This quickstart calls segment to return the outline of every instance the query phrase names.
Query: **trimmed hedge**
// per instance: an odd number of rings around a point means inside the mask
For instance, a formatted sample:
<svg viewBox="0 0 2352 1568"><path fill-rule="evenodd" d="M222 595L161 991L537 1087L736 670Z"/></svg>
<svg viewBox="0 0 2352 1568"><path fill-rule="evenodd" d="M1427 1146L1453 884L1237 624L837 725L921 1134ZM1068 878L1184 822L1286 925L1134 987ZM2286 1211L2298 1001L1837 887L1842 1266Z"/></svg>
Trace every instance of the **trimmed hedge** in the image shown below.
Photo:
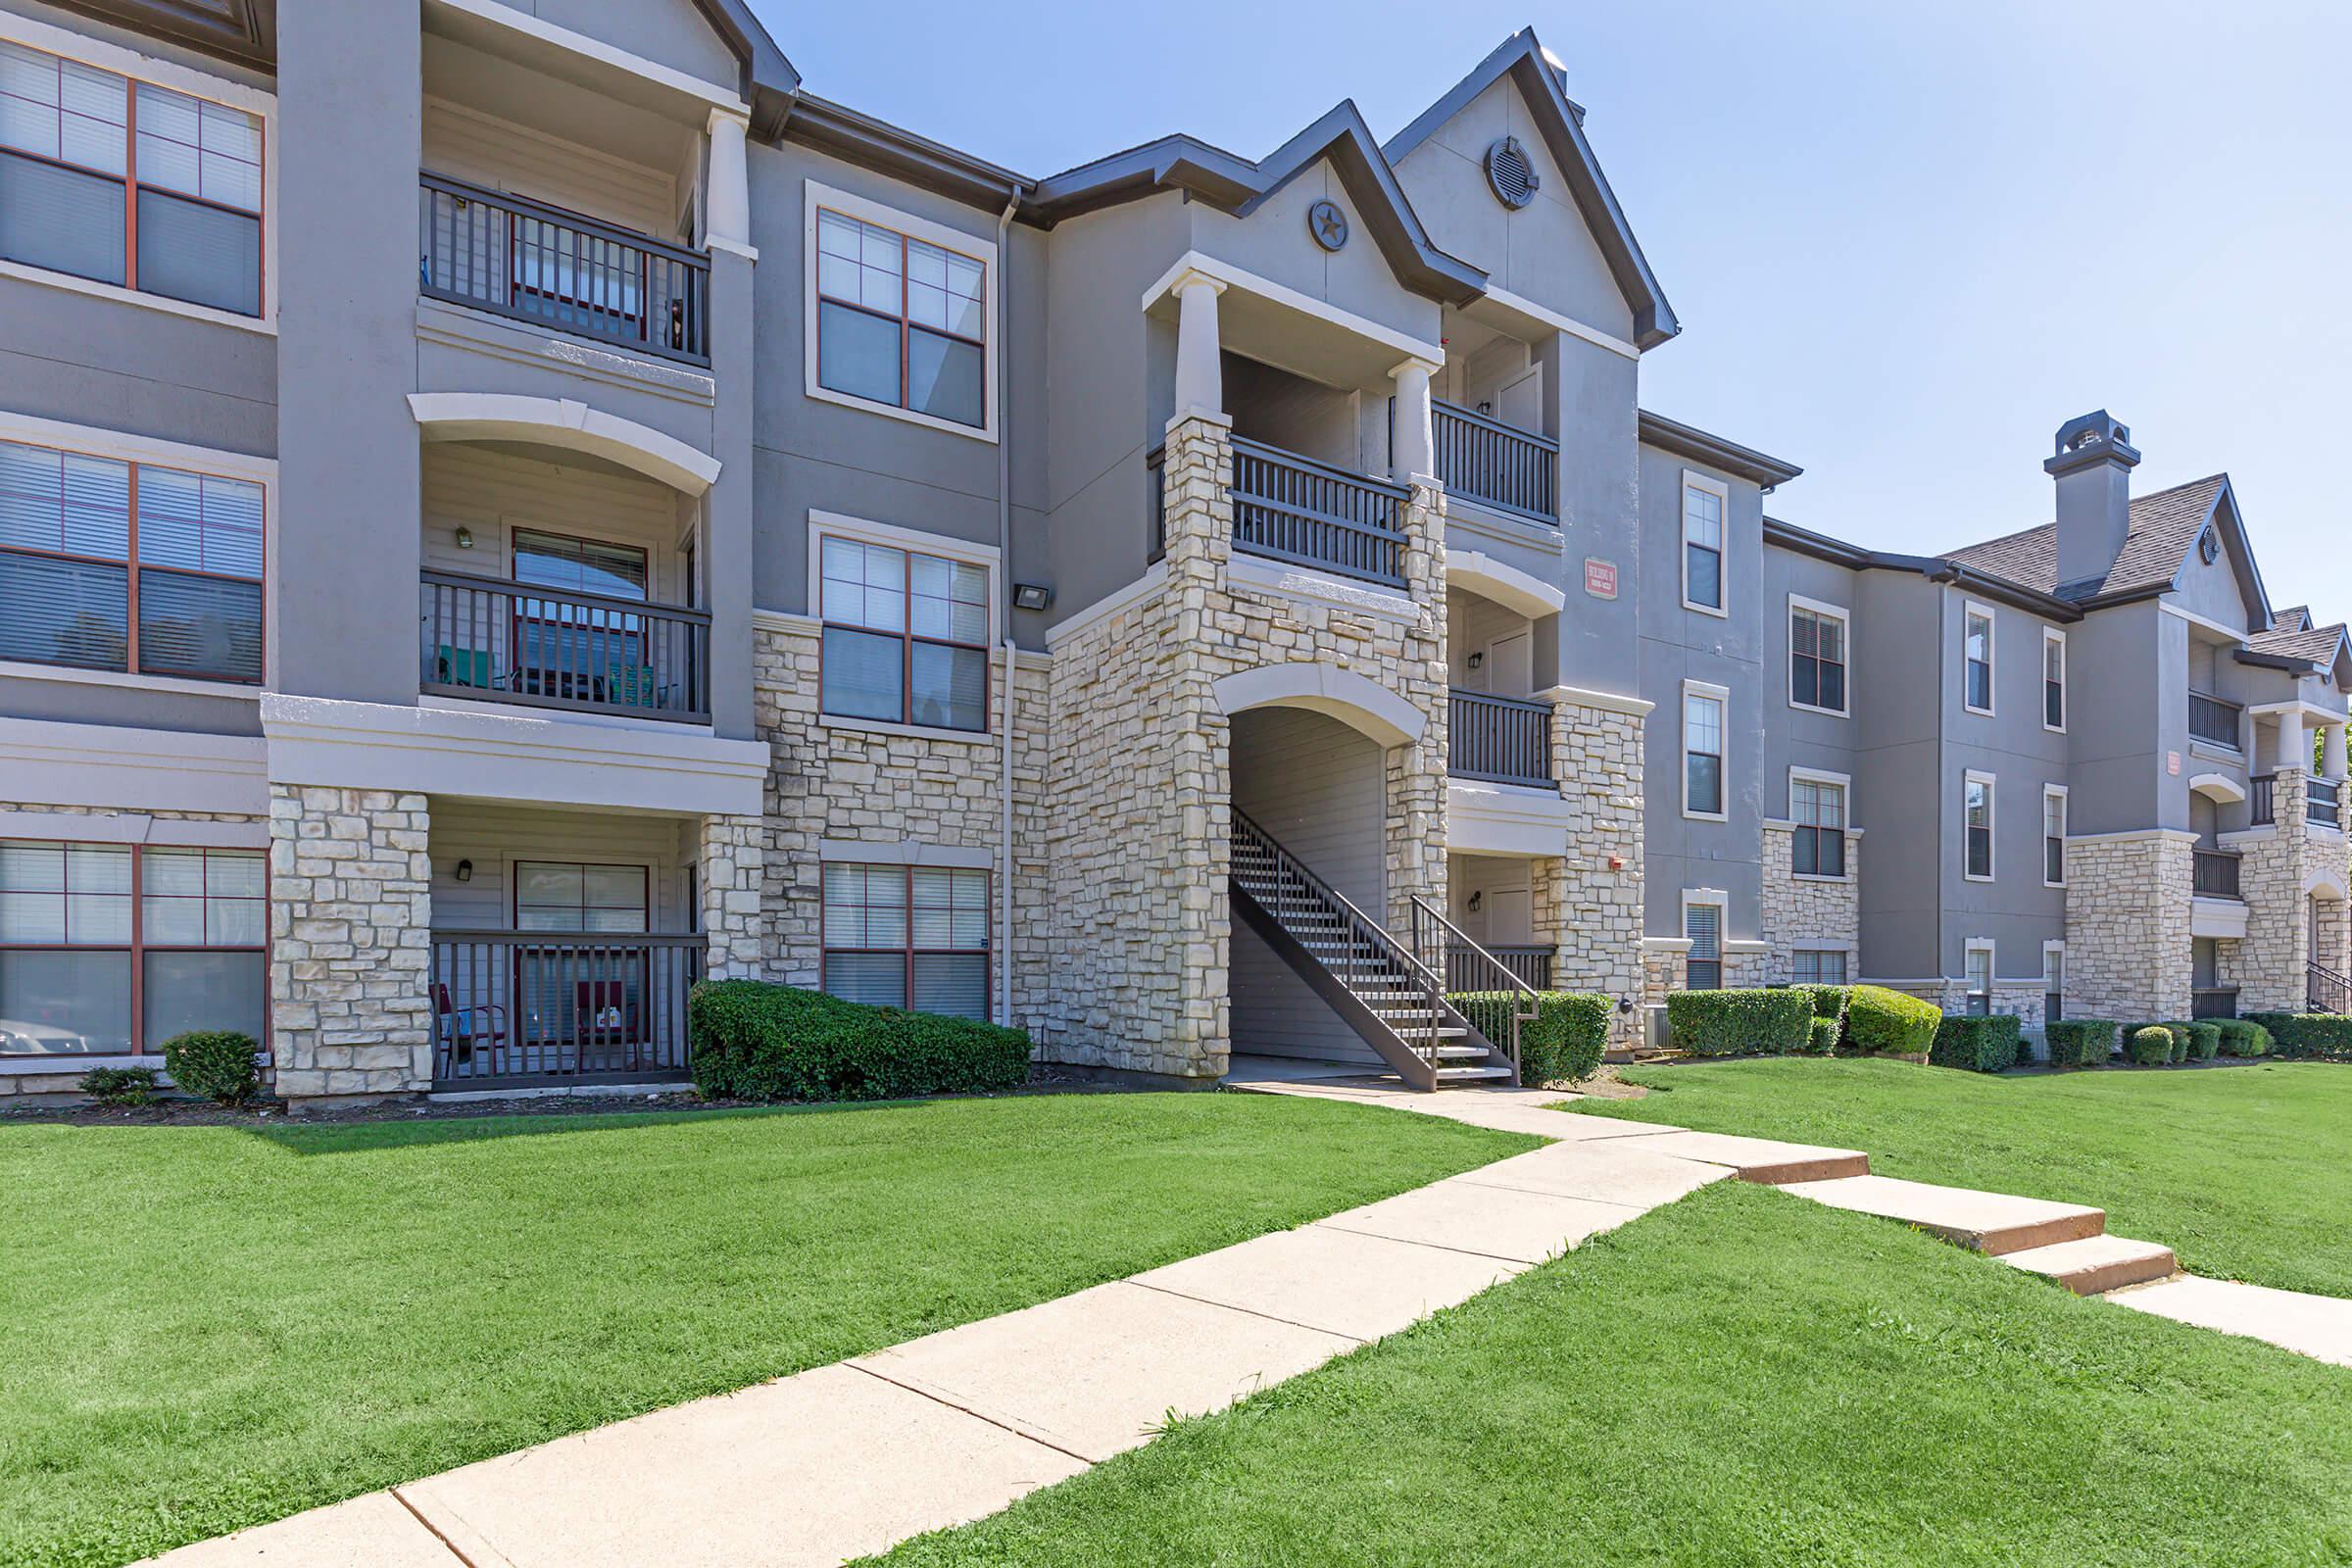
<svg viewBox="0 0 2352 1568"><path fill-rule="evenodd" d="M1830 1020L1833 1025L1828 1046L1809 1045L1807 1049L1818 1052L1833 1051L1842 1038L1843 1022L1851 987L1840 985L1797 984L1788 988L1810 998L1814 1019Z"/></svg>
<svg viewBox="0 0 2352 1568"><path fill-rule="evenodd" d="M2046 1024L2044 1030L2049 1052L2050 1065L2056 1069L2104 1065L2115 1053L2120 1026L2116 1021L2091 1019L2067 1019Z"/></svg>
<svg viewBox="0 0 2352 1568"><path fill-rule="evenodd" d="M976 1021L851 1003L817 992L747 980L702 981L691 990L688 1006L694 1082L705 1097L766 1101L861 1101L1007 1091L1019 1087L1029 1075L1030 1039L1025 1031Z"/></svg>
<svg viewBox="0 0 2352 1568"><path fill-rule="evenodd" d="M1808 1043L1813 1006L1811 999L1790 989L1771 990L1695 990L1670 994L1667 1000L1671 1044L1698 1055L1723 1055L1742 1054L1785 1054L1802 1051Z"/></svg>
<svg viewBox="0 0 2352 1568"><path fill-rule="evenodd" d="M2021 1024L2015 1016L1945 1015L1939 1022L1931 1047L1930 1063L1989 1073L2005 1072L2017 1064L2021 1041Z"/></svg>
<svg viewBox="0 0 2352 1568"><path fill-rule="evenodd" d="M1865 1052L1909 1055L1930 1052L1942 1015L1936 1006L1920 999L1881 987L1860 985L1849 988L1843 1023L1843 1044Z"/></svg>
<svg viewBox="0 0 2352 1568"><path fill-rule="evenodd" d="M2126 1054L2130 1060L2140 1065L2159 1065L2170 1062L2177 1042L2172 1031L2161 1025L2145 1025L2132 1031L2126 1040Z"/></svg>
<svg viewBox="0 0 2352 1568"><path fill-rule="evenodd" d="M2326 1013L2254 1012L2243 1020L2261 1025L2271 1037L2276 1054L2282 1059L2312 1059L2352 1062L2352 1015Z"/></svg>
<svg viewBox="0 0 2352 1568"><path fill-rule="evenodd" d="M1616 1006L1614 999L1597 993L1539 992L1537 1018L1522 1025L1520 1037L1521 1080L1529 1086L1587 1080L1597 1069L1605 1051L1609 1023ZM1523 1000L1517 992L1449 993L1447 1001L1498 1047L1505 1038L1507 1012Z"/></svg>
<svg viewBox="0 0 2352 1568"><path fill-rule="evenodd" d="M88 1070L81 1077L78 1084L80 1091L98 1104L110 1106L137 1106L149 1104L155 1098L159 1086L155 1069L99 1067Z"/></svg>
<svg viewBox="0 0 2352 1568"><path fill-rule="evenodd" d="M2269 1054L2273 1047L2272 1037L2265 1027L2248 1019L2217 1020L2222 1054L2234 1057L2259 1057Z"/></svg>
<svg viewBox="0 0 2352 1568"><path fill-rule="evenodd" d="M1817 1014L1809 1020L1809 1037L1805 1049L1810 1054L1827 1055L1834 1052L1839 1035L1839 1020L1835 1017L1822 1016Z"/></svg>
<svg viewBox="0 0 2352 1568"><path fill-rule="evenodd" d="M191 1031L169 1039L164 1043L165 1069L179 1089L225 1105L238 1105L255 1099L259 1092L258 1045L251 1036L235 1031Z"/></svg>
<svg viewBox="0 0 2352 1568"><path fill-rule="evenodd" d="M2172 1059L2176 1064L2191 1060L2212 1060L2220 1054L2221 1037L2218 1022L2206 1020L2164 1020L2159 1024L2174 1034L2178 1046Z"/></svg>

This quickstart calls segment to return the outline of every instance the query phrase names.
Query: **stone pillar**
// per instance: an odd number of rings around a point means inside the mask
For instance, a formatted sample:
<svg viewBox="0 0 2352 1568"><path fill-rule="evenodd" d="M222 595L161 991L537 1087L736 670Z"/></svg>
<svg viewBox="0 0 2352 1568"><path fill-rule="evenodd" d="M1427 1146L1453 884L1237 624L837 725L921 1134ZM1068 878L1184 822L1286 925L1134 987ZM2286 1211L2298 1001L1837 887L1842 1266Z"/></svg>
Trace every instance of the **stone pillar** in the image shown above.
<svg viewBox="0 0 2352 1568"><path fill-rule="evenodd" d="M1226 285L1199 271L1188 271L1173 287L1179 303L1179 326L1174 387L1175 417L1179 419L1198 414L1223 415L1220 357L1221 345L1217 300ZM1168 472L1173 475L1174 432L1171 428Z"/></svg>
<svg viewBox="0 0 2352 1568"><path fill-rule="evenodd" d="M270 925L271 1044L277 1092L290 1101L331 1102L417 1092L429 1088L432 1074L431 908L427 800L419 793L271 783Z"/></svg>
<svg viewBox="0 0 2352 1568"><path fill-rule="evenodd" d="M1394 433L1392 438L1391 470L1393 480L1403 483L1436 474L1431 384L1437 367L1413 358L1395 368L1391 373L1394 384Z"/></svg>
<svg viewBox="0 0 2352 1568"><path fill-rule="evenodd" d="M697 876L701 926L708 942L703 974L710 979L764 979L766 968L762 927L765 817L757 815L707 815L700 820Z"/></svg>
<svg viewBox="0 0 2352 1568"><path fill-rule="evenodd" d="M746 147L748 122L743 115L727 109L713 108L709 117L709 168L705 218L706 243L749 252L751 245L750 206Z"/></svg>
<svg viewBox="0 0 2352 1568"><path fill-rule="evenodd" d="M1409 941L1411 897L1417 894L1442 910L1447 906L1447 828L1449 680L1446 641L1447 620L1445 553L1446 500L1443 490L1425 477L1413 480L1402 514L1402 570L1408 594L1422 609L1422 631L1402 645L1424 658L1417 667L1408 662L1399 672L1403 696L1425 714L1425 723L1418 741L1387 753L1386 884L1390 931Z"/></svg>
<svg viewBox="0 0 2352 1568"><path fill-rule="evenodd" d="M1599 992L1627 1004L1612 1019L1608 1050L1628 1053L1641 1042L1642 1003L1648 991L1642 947L1643 855L1643 769L1642 731L1647 704L1632 699L1608 706L1556 688L1548 694L1552 699L1551 769L1571 812L1563 856L1537 885L1550 894L1538 893L1539 934L1554 942L1554 985L1559 990Z"/></svg>
<svg viewBox="0 0 2352 1568"><path fill-rule="evenodd" d="M2187 1017L2191 1004L2192 976L2193 835L2180 830L2152 830L2142 833L2069 840L2066 916L2068 1009L2077 1016L2133 1023Z"/></svg>
<svg viewBox="0 0 2352 1568"><path fill-rule="evenodd" d="M2305 1004L2312 937L2310 926L2311 901L2304 887L2307 871L2316 864L2316 844L2308 830L2308 746L2302 766L2286 766L2282 740L2281 764L2273 781L2274 823L2230 836L2241 853L2240 891L2249 908L2246 936L2237 946L2236 976L2240 1011L2301 1010ZM2288 716L2280 716L2282 737Z"/></svg>
<svg viewBox="0 0 2352 1568"><path fill-rule="evenodd" d="M1860 829L1844 830L1845 874L1840 878L1799 877L1793 871L1794 824L1767 821L1762 833L1761 935L1767 946L1762 968L1767 985L1793 982L1792 952L1797 949L1843 952L1849 983L1860 979L1858 904Z"/></svg>

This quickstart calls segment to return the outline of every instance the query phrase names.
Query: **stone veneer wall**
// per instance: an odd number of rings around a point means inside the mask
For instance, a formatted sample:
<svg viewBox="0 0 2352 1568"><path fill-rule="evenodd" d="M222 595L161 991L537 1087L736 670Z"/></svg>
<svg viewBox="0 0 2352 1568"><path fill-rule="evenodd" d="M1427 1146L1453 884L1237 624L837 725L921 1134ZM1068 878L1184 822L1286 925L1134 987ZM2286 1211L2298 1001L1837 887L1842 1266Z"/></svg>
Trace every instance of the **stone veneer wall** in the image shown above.
<svg viewBox="0 0 2352 1568"><path fill-rule="evenodd" d="M2187 1017L2191 1006L2192 837L2182 831L2155 830L2132 835L2070 840L2067 846L2066 1011L2073 1016L2129 1022Z"/></svg>
<svg viewBox="0 0 2352 1568"><path fill-rule="evenodd" d="M1845 836L1846 874L1842 879L1799 878L1792 871L1793 824L1767 820L1762 829L1761 934L1769 949L1763 957L1765 984L1787 984L1792 981L1794 949L1844 952L1848 982L1860 980L1858 888L1861 834L1849 830Z"/></svg>
<svg viewBox="0 0 2352 1568"><path fill-rule="evenodd" d="M703 974L709 979L761 979L766 973L764 919L764 856L767 822L763 816L704 816L698 825L697 888L702 927L708 942Z"/></svg>
<svg viewBox="0 0 2352 1568"><path fill-rule="evenodd" d="M1648 991L1642 938L1643 884L1642 715L1570 699L1554 699L1550 746L1553 774L1570 808L1564 856L1534 860L1532 883L1533 924L1538 939L1554 943L1553 985L1559 990L1599 992L1633 1004L1614 1014L1606 1049L1621 1054L1642 1043L1642 1003Z"/></svg>
<svg viewBox="0 0 2352 1568"><path fill-rule="evenodd" d="M2248 906L2247 936L2220 955L2226 961L2224 978L2239 986L2238 1011L2302 1010L2308 1005L2308 966L2316 950L2323 964L2343 973L2345 958L2345 901L2329 896L2316 899L2305 889L2316 882L2333 886L2345 880L2347 852L2344 835L2308 821L2308 773L2291 767L2276 774L2273 786L2274 823L2227 835L2224 842L2241 852L2240 888Z"/></svg>
<svg viewBox="0 0 2352 1568"><path fill-rule="evenodd" d="M272 783L270 828L271 1028L276 1089L286 1099L340 1099L424 1091L430 1086L432 1066L429 814L425 796L377 790Z"/></svg>

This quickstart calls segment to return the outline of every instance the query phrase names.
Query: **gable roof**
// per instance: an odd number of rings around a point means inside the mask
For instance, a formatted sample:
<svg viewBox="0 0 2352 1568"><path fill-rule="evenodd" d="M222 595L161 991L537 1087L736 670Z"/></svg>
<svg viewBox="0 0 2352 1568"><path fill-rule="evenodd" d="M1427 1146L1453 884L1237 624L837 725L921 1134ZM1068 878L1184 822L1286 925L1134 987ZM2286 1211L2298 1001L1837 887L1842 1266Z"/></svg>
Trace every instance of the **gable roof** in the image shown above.
<svg viewBox="0 0 2352 1568"><path fill-rule="evenodd" d="M1565 96L1557 64L1543 47L1532 26L1522 29L1488 56L1479 66L1388 143L1384 150L1390 165L1399 163L1491 85L1508 74L1531 110L1547 150L1564 172L1576 204L1634 315L1636 343L1646 350L1675 336L1682 330L1585 135L1582 111Z"/></svg>
<svg viewBox="0 0 2352 1568"><path fill-rule="evenodd" d="M2130 501L2130 525L2124 546L2103 579L2061 585L2056 582L2056 525L2052 523L1944 553L1949 560L2037 591L2080 603L2110 602L2152 596L2173 589L2199 535L2210 520L2218 524L2242 564L2239 573L2257 625L2269 622L2269 609L2226 474L2217 474Z"/></svg>
<svg viewBox="0 0 2352 1568"><path fill-rule="evenodd" d="M2307 663L2341 674L2352 657L2352 635L2342 623L2324 626L2312 626L2309 609L2299 606L2277 616L2271 629L2248 636L2246 649L2251 653Z"/></svg>

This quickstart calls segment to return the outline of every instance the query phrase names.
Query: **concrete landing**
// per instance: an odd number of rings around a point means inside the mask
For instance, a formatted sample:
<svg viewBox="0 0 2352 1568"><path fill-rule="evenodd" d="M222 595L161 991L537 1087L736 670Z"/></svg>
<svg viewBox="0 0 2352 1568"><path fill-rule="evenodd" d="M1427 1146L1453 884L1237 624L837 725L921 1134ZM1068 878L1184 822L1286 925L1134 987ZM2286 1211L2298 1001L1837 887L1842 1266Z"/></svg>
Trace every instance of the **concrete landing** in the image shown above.
<svg viewBox="0 0 2352 1568"><path fill-rule="evenodd" d="M1868 1175L1870 1159L1864 1152L1795 1144L1740 1136L1666 1128L1657 1124L1630 1123L1644 1132L1630 1147L1676 1158L1703 1161L1730 1167L1742 1181L1777 1186Z"/></svg>
<svg viewBox="0 0 2352 1568"><path fill-rule="evenodd" d="M1877 1176L1853 1176L1833 1180L1788 1184L1787 1190L1833 1206L1893 1219L1931 1231L1963 1248L1996 1256L2102 1235L2106 1221L2102 1209Z"/></svg>
<svg viewBox="0 0 2352 1568"><path fill-rule="evenodd" d="M2106 1298L2120 1305L2216 1331L2261 1340L2297 1353L2340 1365L2352 1366L2352 1299L2323 1297L2191 1275L2114 1294Z"/></svg>
<svg viewBox="0 0 2352 1568"><path fill-rule="evenodd" d="M2178 1262L2171 1248L2103 1234L2001 1254L2004 1262L2050 1279L2082 1296L2099 1295L2167 1278L2178 1271Z"/></svg>

